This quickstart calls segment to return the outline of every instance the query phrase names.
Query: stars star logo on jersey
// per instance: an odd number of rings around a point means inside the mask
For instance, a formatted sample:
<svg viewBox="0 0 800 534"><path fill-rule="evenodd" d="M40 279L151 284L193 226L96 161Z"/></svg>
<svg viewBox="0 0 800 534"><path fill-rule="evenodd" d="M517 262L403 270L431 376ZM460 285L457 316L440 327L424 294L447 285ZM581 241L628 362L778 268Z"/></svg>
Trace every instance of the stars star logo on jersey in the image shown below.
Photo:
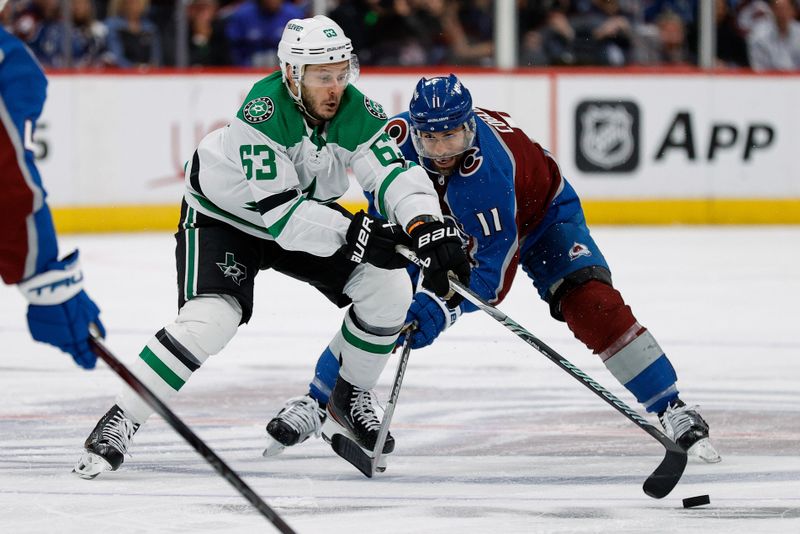
<svg viewBox="0 0 800 534"><path fill-rule="evenodd" d="M586 245L580 243L574 242L568 253L571 262L578 258L582 256L591 256L592 254Z"/></svg>
<svg viewBox="0 0 800 534"><path fill-rule="evenodd" d="M368 112L373 116L381 120L385 120L388 118L382 106L378 103L372 100L365 96L364 99L364 104Z"/></svg>
<svg viewBox="0 0 800 534"><path fill-rule="evenodd" d="M232 279L237 285L241 285L241 282L247 278L247 271L246 266L236 261L233 253L226 252L225 257L225 261L216 263L222 272L224 277Z"/></svg>
<svg viewBox="0 0 800 534"><path fill-rule="evenodd" d="M274 111L274 105L272 101L269 97L262 97L251 100L244 108L243 115L246 121L255 124L263 122L269 119L272 115Z"/></svg>

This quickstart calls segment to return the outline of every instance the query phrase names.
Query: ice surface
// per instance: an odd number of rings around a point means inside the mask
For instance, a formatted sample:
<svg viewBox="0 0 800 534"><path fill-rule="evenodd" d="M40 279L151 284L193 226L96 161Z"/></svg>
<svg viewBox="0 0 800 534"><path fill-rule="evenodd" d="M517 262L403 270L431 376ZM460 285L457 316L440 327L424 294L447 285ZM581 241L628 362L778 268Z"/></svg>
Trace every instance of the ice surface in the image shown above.
<svg viewBox="0 0 800 534"><path fill-rule="evenodd" d="M317 356L339 325L342 314L311 288L270 272L258 274L255 315L222 353L211 358L169 405L299 533L357 533L467 532L472 533L797 533L800 527L800 227L651 228L600 228L593 232L613 269L614 279L642 324L650 328L677 367L683 399L701 405L724 461L716 466L690 462L680 484L665 500L652 500L640 486L664 455L660 445L547 360L481 312L465 316L432 347L412 353L392 427L398 444L385 473L367 480L317 439L270 460L261 457L265 424L288 397L303 394ZM25 303L15 288L0 288L0 532L226 533L272 532L272 527L158 416L141 428L122 470L87 482L69 473L90 430L112 402L121 382L105 365L84 373L59 351L31 342L24 320ZM150 336L174 317L176 307L173 241L170 234L66 236L61 250L80 245L88 288L102 308L110 347L124 362L132 362ZM500 308L632 406L639 406L562 324L553 321L523 274ZM711 505L685 510L680 499L709 493ZM378 388L385 399L398 357L393 355Z"/></svg>

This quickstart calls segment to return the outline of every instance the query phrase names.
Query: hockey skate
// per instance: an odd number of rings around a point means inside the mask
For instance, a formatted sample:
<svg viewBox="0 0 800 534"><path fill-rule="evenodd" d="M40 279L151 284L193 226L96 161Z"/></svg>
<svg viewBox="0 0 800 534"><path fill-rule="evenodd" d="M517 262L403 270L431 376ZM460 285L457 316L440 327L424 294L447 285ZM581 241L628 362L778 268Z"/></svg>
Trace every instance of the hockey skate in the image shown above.
<svg viewBox="0 0 800 534"><path fill-rule="evenodd" d="M381 422L376 411L380 410L374 392L352 385L339 375L327 406L328 416L322 428L322 436L326 441L331 442L335 434L340 434L348 438L358 445L370 458L374 458L374 449L378 436ZM386 467L385 457L394 450L395 444L394 437L390 433L386 439L377 468L381 473Z"/></svg>
<svg viewBox="0 0 800 534"><path fill-rule="evenodd" d="M92 479L104 471L114 471L119 468L123 461L131 440L139 425L130 420L118 406L114 405L99 421L85 442L85 450L72 472L85 479Z"/></svg>
<svg viewBox="0 0 800 534"><path fill-rule="evenodd" d="M664 412L659 413L659 419L667 435L687 452L688 456L698 458L708 463L716 463L721 461L721 457L709 439L709 426L697 411L697 406L688 406L678 399L669 404Z"/></svg>
<svg viewBox="0 0 800 534"><path fill-rule="evenodd" d="M285 405L275 417L270 420L266 427L267 433L267 445L262 456L269 457L278 455L286 448L303 442L311 436L320 437L322 425L326 418L326 412L316 401L308 395L297 397L288 400Z"/></svg>

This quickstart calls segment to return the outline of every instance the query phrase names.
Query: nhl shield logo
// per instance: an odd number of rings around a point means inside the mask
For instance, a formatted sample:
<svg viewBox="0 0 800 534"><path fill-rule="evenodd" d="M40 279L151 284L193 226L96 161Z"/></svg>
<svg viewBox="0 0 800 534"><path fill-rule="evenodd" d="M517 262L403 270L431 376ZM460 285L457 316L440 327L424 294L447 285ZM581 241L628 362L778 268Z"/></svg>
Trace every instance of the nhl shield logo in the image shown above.
<svg viewBox="0 0 800 534"><path fill-rule="evenodd" d="M385 120L388 118L382 106L378 103L372 100L365 96L364 99L364 104L368 112L373 116L381 120Z"/></svg>
<svg viewBox="0 0 800 534"><path fill-rule="evenodd" d="M243 115L246 121L255 124L263 122L269 119L272 115L274 111L274 105L272 101L269 97L262 97L251 100L244 108Z"/></svg>
<svg viewBox="0 0 800 534"><path fill-rule="evenodd" d="M581 171L598 173L623 172L631 172L638 166L639 152L639 109L633 102L617 101L592 101L581 103L576 110L576 165Z"/></svg>

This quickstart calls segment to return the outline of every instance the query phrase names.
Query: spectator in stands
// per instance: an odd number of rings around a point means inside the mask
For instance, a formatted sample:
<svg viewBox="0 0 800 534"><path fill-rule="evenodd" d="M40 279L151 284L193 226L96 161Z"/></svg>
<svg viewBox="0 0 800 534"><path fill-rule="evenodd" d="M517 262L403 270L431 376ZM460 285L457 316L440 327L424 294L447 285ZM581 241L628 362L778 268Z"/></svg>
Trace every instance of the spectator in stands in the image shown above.
<svg viewBox="0 0 800 534"><path fill-rule="evenodd" d="M39 38L40 33L44 26L50 23L58 22L60 11L60 0L28 0L30 1L17 3L11 2L4 8L4 13L11 16L12 20L11 27L13 33L27 44L29 45Z"/></svg>
<svg viewBox="0 0 800 534"><path fill-rule="evenodd" d="M643 3L642 12L643 18L645 23L655 23L665 12L670 12L678 16L683 20L685 27L691 27L695 25L698 17L698 0L645 0Z"/></svg>
<svg viewBox="0 0 800 534"><path fill-rule="evenodd" d="M376 41L378 23L393 11L387 3L380 0L340 0L335 8L327 15L336 22L351 39L354 50L358 51L359 62L363 64L374 64L373 53L372 49Z"/></svg>
<svg viewBox="0 0 800 534"><path fill-rule="evenodd" d="M785 71L800 70L800 22L796 21L797 12L792 0L770 0L770 5L773 17L762 18L759 22L755 23L747 39L749 57L752 68L757 71L772 70L780 70Z"/></svg>
<svg viewBox="0 0 800 534"><path fill-rule="evenodd" d="M376 27L376 35L380 36L373 49L373 64L412 66L436 65L450 62L450 43L444 27L444 20L448 6L446 0L394 0L391 4L391 8L384 12Z"/></svg>
<svg viewBox="0 0 800 534"><path fill-rule="evenodd" d="M739 0L735 7L737 25L743 33L746 38L749 34L753 27L765 19L772 18L772 12L768 3L766 0Z"/></svg>
<svg viewBox="0 0 800 534"><path fill-rule="evenodd" d="M573 45L575 38L575 32L570 23L567 15L570 8L570 0L526 0L520 12L520 33L522 41L520 51L521 65L554 65L561 66L575 64L575 56L573 52Z"/></svg>
<svg viewBox="0 0 800 534"><path fill-rule="evenodd" d="M246 0L235 9L226 22L226 35L230 49L231 58L234 64L240 66L270 67L277 65L277 47L285 25L290 19L306 17L304 11L292 3L281 0Z"/></svg>
<svg viewBox="0 0 800 534"><path fill-rule="evenodd" d="M156 67L162 64L162 53L159 32L155 24L145 16L149 6L149 0L111 0L108 11L109 17L106 21L109 31L109 46L117 57L119 67Z"/></svg>
<svg viewBox="0 0 800 534"><path fill-rule="evenodd" d="M726 0L716 0L715 16L716 20L716 53L718 66L745 67L749 66L749 61L744 33L738 24L735 13ZM696 46L697 39L690 35L689 42L690 46Z"/></svg>
<svg viewBox="0 0 800 534"><path fill-rule="evenodd" d="M104 24L95 18L92 0L73 0L71 6L71 29L59 18L43 21L39 30L28 44L43 67L62 68L69 67L86 68L109 66L116 64L116 59L108 44L108 30ZM68 52L64 48L65 40L71 44Z"/></svg>
<svg viewBox="0 0 800 534"><path fill-rule="evenodd" d="M451 11L445 19L445 28L451 43L451 53L455 64L472 64L490 66L494 64L494 43L493 39L494 11L493 2L486 0L470 0L459 2L448 1L448 6Z"/></svg>
<svg viewBox="0 0 800 534"><path fill-rule="evenodd" d="M581 2L569 17L569 21L575 33L572 50L577 64L589 65L622 66L628 63L632 47L633 32L632 27L632 14L620 4L620 0L593 0L589 3Z"/></svg>
<svg viewBox="0 0 800 534"><path fill-rule="evenodd" d="M494 46L491 29L493 24L493 9L491 5L481 1L472 1L464 3L453 0L442 0L443 10L437 14L440 18L445 38L449 46L450 63L457 65L476 65L491 66L493 62ZM477 20L483 19L483 30ZM469 26L465 26L464 20L468 22Z"/></svg>
<svg viewBox="0 0 800 534"><path fill-rule="evenodd" d="M694 63L694 58L690 57L689 48L687 45L685 21L679 15L672 11L668 10L659 15L656 24L658 30L659 42L658 59L657 64L666 65L688 65Z"/></svg>
<svg viewBox="0 0 800 534"><path fill-rule="evenodd" d="M227 40L224 33L224 21L217 17L218 5L216 0L192 0L187 7L187 16L189 28L188 34L189 42L189 64L193 66L218 66L230 64Z"/></svg>

